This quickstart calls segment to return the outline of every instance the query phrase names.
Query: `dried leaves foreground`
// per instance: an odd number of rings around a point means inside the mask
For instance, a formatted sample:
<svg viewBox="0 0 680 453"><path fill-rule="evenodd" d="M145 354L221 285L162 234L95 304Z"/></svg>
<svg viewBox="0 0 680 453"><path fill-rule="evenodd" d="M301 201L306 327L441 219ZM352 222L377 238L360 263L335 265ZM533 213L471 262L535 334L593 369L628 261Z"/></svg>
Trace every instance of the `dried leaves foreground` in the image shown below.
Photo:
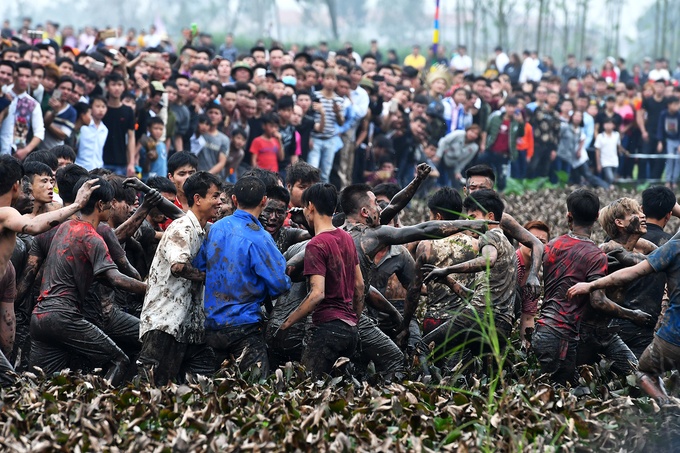
<svg viewBox="0 0 680 453"><path fill-rule="evenodd" d="M592 396L576 397L566 389L555 389L529 369L525 362L504 373L504 382L490 396L488 383L473 378L466 380L456 375L438 385L427 385L419 382L359 384L341 376L312 382L303 371L291 364L279 369L266 383L252 383L246 378L223 371L213 379L201 378L188 385L172 385L159 389L137 382L120 389L112 389L98 377L63 373L43 380L27 376L17 387L1 390L0 427L0 450L25 452L48 451L208 451L417 451L567 451L580 450L641 451L646 450L673 451L680 434L677 410L659 407L647 398L634 398L622 392L610 392L613 383L591 381ZM454 380L461 388L451 386Z"/></svg>

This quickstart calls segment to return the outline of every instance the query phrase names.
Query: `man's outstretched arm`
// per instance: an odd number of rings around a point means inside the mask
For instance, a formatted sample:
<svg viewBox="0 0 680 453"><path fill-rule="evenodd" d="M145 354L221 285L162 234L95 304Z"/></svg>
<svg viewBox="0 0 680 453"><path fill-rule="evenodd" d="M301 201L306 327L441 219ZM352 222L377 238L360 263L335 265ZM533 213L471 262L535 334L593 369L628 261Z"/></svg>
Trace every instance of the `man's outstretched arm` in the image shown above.
<svg viewBox="0 0 680 453"><path fill-rule="evenodd" d="M422 163L417 166L415 178L403 189L394 196L387 207L381 211L380 218L380 223L383 225L387 225L402 210L403 210L413 197L420 186L427 178L431 171L431 167L425 163Z"/></svg>
<svg viewBox="0 0 680 453"><path fill-rule="evenodd" d="M163 197L156 206L162 214L171 219L175 220L185 215L185 214L182 210L169 200ZM130 177L123 182L125 186L134 188L136 190L145 194L153 190L136 177Z"/></svg>
<svg viewBox="0 0 680 453"><path fill-rule="evenodd" d="M403 244L416 241L432 239L440 239L467 230L472 230L480 232L485 232L488 224L497 222L477 220L448 220L446 221L430 221L411 226L399 228L395 228L388 226L382 226L374 230L378 240L381 244L390 245L394 245Z"/></svg>

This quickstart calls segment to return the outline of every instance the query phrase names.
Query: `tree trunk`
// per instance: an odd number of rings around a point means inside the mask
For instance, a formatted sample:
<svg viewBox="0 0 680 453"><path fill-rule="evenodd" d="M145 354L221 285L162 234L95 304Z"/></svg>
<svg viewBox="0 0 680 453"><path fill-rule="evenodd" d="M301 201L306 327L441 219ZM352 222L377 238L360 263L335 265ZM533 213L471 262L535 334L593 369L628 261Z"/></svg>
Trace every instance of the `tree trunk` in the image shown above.
<svg viewBox="0 0 680 453"><path fill-rule="evenodd" d="M588 0L581 0L582 16L581 22L580 51L580 58L583 59L586 57L585 52L585 41L587 26L586 26L588 14L587 15L588 7Z"/></svg>
<svg viewBox="0 0 680 453"><path fill-rule="evenodd" d="M536 40L536 50L540 55L541 48L541 44L543 28L544 12L544 5L546 0L539 0L539 4L538 25Z"/></svg>
<svg viewBox="0 0 680 453"><path fill-rule="evenodd" d="M663 14L662 12L663 24L661 30L661 56L666 57L667 32L668 18L668 0L664 0L663 3Z"/></svg>
<svg viewBox="0 0 680 453"><path fill-rule="evenodd" d="M462 44L462 38L463 38L462 34L464 30L465 25L465 21L463 9L462 4L464 0L456 0L456 18L455 22L456 30L456 45Z"/></svg>
<svg viewBox="0 0 680 453"><path fill-rule="evenodd" d="M329 16L330 17L333 36L336 41L339 40L338 22L337 11L337 7L336 0L324 0L328 8Z"/></svg>

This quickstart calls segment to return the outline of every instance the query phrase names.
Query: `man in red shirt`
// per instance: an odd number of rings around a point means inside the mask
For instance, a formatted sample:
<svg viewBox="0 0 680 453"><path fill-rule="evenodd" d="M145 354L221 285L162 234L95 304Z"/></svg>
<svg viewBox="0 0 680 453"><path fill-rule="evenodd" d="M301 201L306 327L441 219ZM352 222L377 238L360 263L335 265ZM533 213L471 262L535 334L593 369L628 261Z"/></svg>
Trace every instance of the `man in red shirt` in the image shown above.
<svg viewBox="0 0 680 453"><path fill-rule="evenodd" d="M517 98L512 97L506 100L504 113L499 115L492 115L489 119L487 126L486 133L487 133L485 150L480 152L478 156L478 163L482 163L487 164L493 168L495 173L498 176L497 187L498 191L503 191L505 187L505 173L503 166L507 165L509 161L517 159L517 139L524 135L524 123L521 111L518 107L518 102Z"/></svg>
<svg viewBox="0 0 680 453"><path fill-rule="evenodd" d="M312 228L314 236L306 246L304 265L304 275L309 278L310 292L300 305L279 328L283 330L312 314L312 321L316 328L302 356L302 362L315 377L330 372L336 360L341 356L349 357L354 353L358 340L358 319L364 307L364 283L353 239L346 231L333 227L332 220L338 197L336 188L330 184L317 183L306 190L303 194L304 213L308 223Z"/></svg>

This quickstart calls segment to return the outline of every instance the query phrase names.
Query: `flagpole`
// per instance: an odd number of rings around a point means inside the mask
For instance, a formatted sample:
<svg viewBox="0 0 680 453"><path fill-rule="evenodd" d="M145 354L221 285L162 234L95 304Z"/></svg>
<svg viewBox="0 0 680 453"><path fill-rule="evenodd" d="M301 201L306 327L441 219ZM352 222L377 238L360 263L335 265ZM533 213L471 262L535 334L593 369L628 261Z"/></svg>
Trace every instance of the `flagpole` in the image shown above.
<svg viewBox="0 0 680 453"><path fill-rule="evenodd" d="M434 16L433 33L433 43L432 47L433 57L436 60L438 48L440 31L439 26L440 2L440 0L435 0L436 4L435 12Z"/></svg>

